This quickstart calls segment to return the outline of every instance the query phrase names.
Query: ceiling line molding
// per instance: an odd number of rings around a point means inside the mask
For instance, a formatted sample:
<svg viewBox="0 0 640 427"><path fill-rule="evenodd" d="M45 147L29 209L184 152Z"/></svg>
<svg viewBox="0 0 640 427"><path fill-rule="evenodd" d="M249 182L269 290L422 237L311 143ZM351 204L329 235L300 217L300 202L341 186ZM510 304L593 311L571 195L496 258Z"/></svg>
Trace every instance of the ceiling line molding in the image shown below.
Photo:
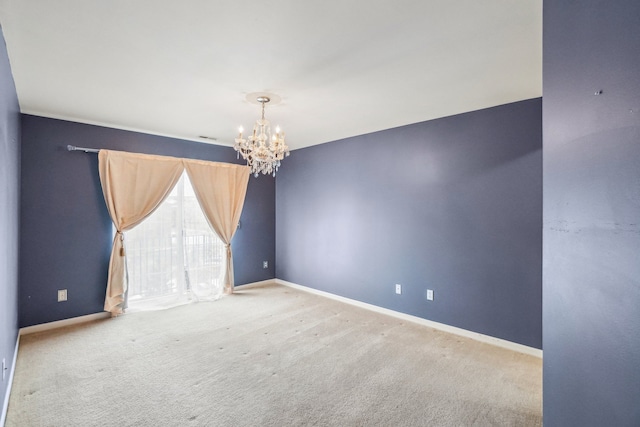
<svg viewBox="0 0 640 427"><path fill-rule="evenodd" d="M197 137L189 138L173 134L163 133L140 128L118 125L106 122L84 119L68 115L55 114L42 112L41 111L26 109L21 109L21 113L24 114L54 119L67 121L84 124L104 127L114 129L140 133L151 135L164 137L212 145L216 145L228 147L232 148L233 144L222 141L214 141L210 139L205 139Z"/></svg>

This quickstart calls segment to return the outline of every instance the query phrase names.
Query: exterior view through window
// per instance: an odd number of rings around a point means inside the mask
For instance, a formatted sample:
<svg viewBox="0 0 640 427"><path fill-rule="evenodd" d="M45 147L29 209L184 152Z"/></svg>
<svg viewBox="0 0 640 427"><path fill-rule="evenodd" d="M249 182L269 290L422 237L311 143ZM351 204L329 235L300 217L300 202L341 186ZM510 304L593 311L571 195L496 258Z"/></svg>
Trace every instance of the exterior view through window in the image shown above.
<svg viewBox="0 0 640 427"><path fill-rule="evenodd" d="M130 311L166 308L195 300L213 300L222 296L224 267L226 253L223 243L212 230L200 208L187 174L183 174L175 187L159 208L148 218L132 230L125 233L126 259L129 283L128 292L128 303Z"/></svg>

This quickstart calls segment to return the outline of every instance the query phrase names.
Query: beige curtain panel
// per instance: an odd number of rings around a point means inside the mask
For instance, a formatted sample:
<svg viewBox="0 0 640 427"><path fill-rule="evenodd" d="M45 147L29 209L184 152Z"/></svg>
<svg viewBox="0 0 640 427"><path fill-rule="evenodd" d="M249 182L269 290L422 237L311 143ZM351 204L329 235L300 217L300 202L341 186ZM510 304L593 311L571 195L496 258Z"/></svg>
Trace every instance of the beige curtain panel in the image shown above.
<svg viewBox="0 0 640 427"><path fill-rule="evenodd" d="M231 293L233 289L233 274L230 242L240 217L250 173L249 168L244 166L160 156L105 150L99 150L99 175L107 208L117 231L112 248L104 309L115 315L121 314L124 308L125 294L127 289L124 236L124 232L133 228L156 210L173 189L186 166L200 204L214 230L227 246L227 271L225 275L225 289ZM208 182L216 179L220 182Z"/></svg>
<svg viewBox="0 0 640 427"><path fill-rule="evenodd" d="M237 229L246 194L250 171L248 167L240 167L236 165L219 163L212 167L210 162L206 162L190 160L185 160L184 164L194 189L197 199L204 214L213 230L224 243L227 252L226 257L226 265L224 279L224 292L228 294L232 293L234 285L232 252L231 247L231 241Z"/></svg>
<svg viewBox="0 0 640 427"><path fill-rule="evenodd" d="M169 194L179 179L183 171L182 162L178 159L106 150L99 150L99 174L105 200L110 216L117 230L113 243L109 266L109 271L104 310L116 315L123 313L124 295L127 289L125 265L124 232L133 228L156 210Z"/></svg>

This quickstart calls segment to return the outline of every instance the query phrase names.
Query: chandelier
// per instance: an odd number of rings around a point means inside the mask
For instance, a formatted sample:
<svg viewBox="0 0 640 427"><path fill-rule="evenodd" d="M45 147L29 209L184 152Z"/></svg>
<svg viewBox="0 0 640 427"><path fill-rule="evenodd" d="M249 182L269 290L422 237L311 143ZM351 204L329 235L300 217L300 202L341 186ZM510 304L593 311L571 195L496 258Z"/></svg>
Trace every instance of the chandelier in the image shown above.
<svg viewBox="0 0 640 427"><path fill-rule="evenodd" d="M243 128L239 127L239 134L235 141L234 148L237 152L238 159L241 154L251 168L251 172L256 178L261 173L266 175L271 174L274 178L283 158L290 155L289 149L285 142L285 134L277 126L273 135L271 132L270 122L265 119L265 104L272 100L266 96L259 96L255 99L262 104L262 113L261 118L257 120L254 126L252 134L245 139L243 136Z"/></svg>

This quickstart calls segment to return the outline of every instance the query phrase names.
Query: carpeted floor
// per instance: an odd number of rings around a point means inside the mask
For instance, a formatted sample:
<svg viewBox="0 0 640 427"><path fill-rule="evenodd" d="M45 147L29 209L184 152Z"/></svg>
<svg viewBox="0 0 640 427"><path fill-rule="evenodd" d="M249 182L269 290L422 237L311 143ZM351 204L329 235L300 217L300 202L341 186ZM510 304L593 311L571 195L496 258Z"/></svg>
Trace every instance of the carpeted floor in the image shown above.
<svg viewBox="0 0 640 427"><path fill-rule="evenodd" d="M268 285L244 290L215 302L200 303L163 311L128 314L121 317L22 336L7 418L6 426L456 426L541 426L542 363L540 359L421 326L279 285Z"/></svg>

